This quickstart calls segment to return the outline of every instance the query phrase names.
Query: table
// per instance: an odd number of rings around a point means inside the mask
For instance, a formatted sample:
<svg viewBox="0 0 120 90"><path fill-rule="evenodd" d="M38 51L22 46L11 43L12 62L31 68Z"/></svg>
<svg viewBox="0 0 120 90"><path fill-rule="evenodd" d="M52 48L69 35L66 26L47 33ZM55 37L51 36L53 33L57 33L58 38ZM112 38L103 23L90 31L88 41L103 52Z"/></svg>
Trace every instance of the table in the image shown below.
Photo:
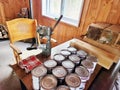
<svg viewBox="0 0 120 90"><path fill-rule="evenodd" d="M85 90L111 90L111 89L116 78L117 72L119 71L120 65L120 60L117 64L113 64L111 68L108 70L103 68L102 66L98 65L96 66L95 70L88 81L87 81L86 85ZM25 89L29 90L33 90L32 85L32 77L31 73L26 74L24 70L23 70L16 64L14 65L12 65L12 67L17 76L20 80L22 86L22 90L26 90ZM41 55L42 54L37 55L37 59L38 57L40 61L43 62L48 59L51 58L53 58L53 55L57 53L63 48L68 47L70 45L70 41L68 41L64 43L57 46L53 48L52 49L51 56L49 57L45 57Z"/></svg>

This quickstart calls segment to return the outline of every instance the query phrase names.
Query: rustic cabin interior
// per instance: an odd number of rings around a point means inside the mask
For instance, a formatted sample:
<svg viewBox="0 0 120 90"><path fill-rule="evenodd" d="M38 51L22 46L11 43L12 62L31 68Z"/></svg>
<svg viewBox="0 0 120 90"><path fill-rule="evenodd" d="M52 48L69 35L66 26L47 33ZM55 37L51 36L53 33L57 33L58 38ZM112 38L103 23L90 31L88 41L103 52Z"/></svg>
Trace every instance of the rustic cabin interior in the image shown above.
<svg viewBox="0 0 120 90"><path fill-rule="evenodd" d="M0 0L0 62L0 90L120 90L120 5L120 0Z"/></svg>

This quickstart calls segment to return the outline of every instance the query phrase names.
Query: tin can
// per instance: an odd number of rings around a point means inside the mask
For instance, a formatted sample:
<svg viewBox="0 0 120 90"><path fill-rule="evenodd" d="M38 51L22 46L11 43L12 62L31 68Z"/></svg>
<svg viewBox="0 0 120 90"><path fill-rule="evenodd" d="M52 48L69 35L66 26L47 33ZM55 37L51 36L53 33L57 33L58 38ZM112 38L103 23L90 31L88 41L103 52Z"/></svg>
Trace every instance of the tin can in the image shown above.
<svg viewBox="0 0 120 90"><path fill-rule="evenodd" d="M72 53L72 54L76 54L77 53L77 49L74 47L71 46L66 49Z"/></svg>
<svg viewBox="0 0 120 90"><path fill-rule="evenodd" d="M51 59L52 60L48 60L44 62L44 66L47 68L48 74L51 74L52 73L52 69L57 66L57 62L56 61Z"/></svg>
<svg viewBox="0 0 120 90"><path fill-rule="evenodd" d="M52 73L56 78L57 76L58 82L60 84L64 83L64 78L67 74L67 70L62 66L59 66L55 67L52 71Z"/></svg>
<svg viewBox="0 0 120 90"><path fill-rule="evenodd" d="M75 65L72 61L68 60L66 60L62 62L62 66L65 68L67 68L65 69L69 72L67 73L72 73L75 67Z"/></svg>
<svg viewBox="0 0 120 90"><path fill-rule="evenodd" d="M57 65L61 65L61 63L64 59L65 61L65 56L64 56L61 54L55 54L53 57L53 59L59 64Z"/></svg>
<svg viewBox="0 0 120 90"><path fill-rule="evenodd" d="M88 81L90 77L89 71L87 70L88 69L83 66L79 66L75 68L75 73L77 73L77 74L81 80L81 85L79 87L80 90L84 90L87 79Z"/></svg>
<svg viewBox="0 0 120 90"><path fill-rule="evenodd" d="M89 73L88 69L83 66L79 66L75 68L75 73L80 77L81 81L82 82L86 82L89 78Z"/></svg>
<svg viewBox="0 0 120 90"><path fill-rule="evenodd" d="M79 50L78 52L77 50L77 54L81 59L85 59L87 55L88 55L86 51L82 50Z"/></svg>
<svg viewBox="0 0 120 90"><path fill-rule="evenodd" d="M94 69L94 63L93 65L92 61L88 60L84 60L81 62L81 66L82 65L87 68L90 73L92 73Z"/></svg>
<svg viewBox="0 0 120 90"><path fill-rule="evenodd" d="M71 56L71 52L66 49L63 49L59 52L66 57L67 59L70 54Z"/></svg>
<svg viewBox="0 0 120 90"><path fill-rule="evenodd" d="M31 71L32 75L32 77L33 89L38 90L40 89L40 84L39 84L41 79L45 74L46 76L47 70L43 65L41 65L35 68Z"/></svg>
<svg viewBox="0 0 120 90"><path fill-rule="evenodd" d="M58 86L56 90L69 90L71 89L67 86L65 85L61 85L59 86Z"/></svg>
<svg viewBox="0 0 120 90"><path fill-rule="evenodd" d="M41 89L39 90L56 90L57 82L57 81L56 77L51 74L47 74L49 75L44 76L41 80L40 86L41 84Z"/></svg>
<svg viewBox="0 0 120 90"><path fill-rule="evenodd" d="M69 56L69 60L70 60L75 63L76 66L80 64L80 57L76 56L78 55L73 54Z"/></svg>
<svg viewBox="0 0 120 90"><path fill-rule="evenodd" d="M94 69L93 67L94 70L96 66L98 61L97 57L93 55L90 55L86 57L86 59L92 61L94 65Z"/></svg>
<svg viewBox="0 0 120 90"><path fill-rule="evenodd" d="M66 85L67 84L70 88L70 90L79 90L79 87L81 83L81 81L78 75L74 73L70 73L72 74L68 74L65 78Z"/></svg>

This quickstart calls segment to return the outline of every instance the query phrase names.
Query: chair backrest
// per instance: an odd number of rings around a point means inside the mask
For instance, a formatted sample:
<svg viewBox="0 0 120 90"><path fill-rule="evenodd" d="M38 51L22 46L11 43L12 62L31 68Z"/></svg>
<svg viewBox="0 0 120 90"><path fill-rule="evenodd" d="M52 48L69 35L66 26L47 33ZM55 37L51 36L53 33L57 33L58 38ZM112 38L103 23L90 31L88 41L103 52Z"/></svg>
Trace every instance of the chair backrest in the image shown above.
<svg viewBox="0 0 120 90"><path fill-rule="evenodd" d="M36 37L36 27L37 23L35 19L21 18L16 18L18 19L14 19L6 22L8 30L9 38L10 38L10 42L13 43L17 41L28 39Z"/></svg>

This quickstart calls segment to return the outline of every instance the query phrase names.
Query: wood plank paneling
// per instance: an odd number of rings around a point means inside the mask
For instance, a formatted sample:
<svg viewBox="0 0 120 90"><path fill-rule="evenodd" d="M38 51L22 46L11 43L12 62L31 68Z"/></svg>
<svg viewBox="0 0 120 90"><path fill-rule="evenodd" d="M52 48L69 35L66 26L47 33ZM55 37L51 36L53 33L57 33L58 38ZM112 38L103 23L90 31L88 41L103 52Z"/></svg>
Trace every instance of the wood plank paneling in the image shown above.
<svg viewBox="0 0 120 90"><path fill-rule="evenodd" d="M5 18L4 7L2 3L0 1L0 23L5 24Z"/></svg>
<svg viewBox="0 0 120 90"><path fill-rule="evenodd" d="M78 31L77 36L82 35L80 34L78 33L82 33L83 27L84 29L84 26L85 22L84 24L85 20L89 6L90 2L90 0L85 0L84 3L83 9L84 13L82 12L81 20L80 21L80 26Z"/></svg>
<svg viewBox="0 0 120 90"><path fill-rule="evenodd" d="M82 35L80 34L85 34L88 26L90 23L97 22L105 22L115 24L120 24L120 15L119 6L120 0L84 0L84 6L80 22L79 27L75 27L70 25L68 25L64 23L59 23L59 24L55 30L53 35L52 37L56 39L58 42L57 44L61 43L65 41L75 37L76 38L80 37ZM41 0L37 0L33 2L37 2L40 4L35 6L37 7L35 8L38 8L38 11L33 14L38 14L39 11L39 14L38 19L40 24L43 25L49 26L53 26L55 22L56 21L49 18L43 17L41 14ZM114 18L116 19L113 19Z"/></svg>
<svg viewBox="0 0 120 90"><path fill-rule="evenodd" d="M111 10L110 8L109 16L107 18L107 22L109 22L115 24L117 23L115 22L119 22L120 12L120 5L119 7L120 3L120 0L117 0L113 2L112 5Z"/></svg>
<svg viewBox="0 0 120 90"><path fill-rule="evenodd" d="M88 11L87 9L87 14L85 18L84 26L82 30L82 34L85 34L88 26L91 22L95 22L96 18L97 17L100 5L100 0L91 0L89 6ZM93 4L94 2L94 6ZM84 11L83 12L84 14Z"/></svg>
<svg viewBox="0 0 120 90"><path fill-rule="evenodd" d="M8 20L12 19L17 17L17 14L21 11L19 10L23 7L29 7L29 0L0 0L1 3L3 4L5 13L5 19Z"/></svg>
<svg viewBox="0 0 120 90"><path fill-rule="evenodd" d="M100 9L98 13L98 15L96 19L96 21L103 22L107 22L107 18L109 17L110 13L109 13L111 9L113 1L116 1L114 0L101 0Z"/></svg>
<svg viewBox="0 0 120 90"><path fill-rule="evenodd" d="M54 33L52 36L54 38L59 42L55 44L55 45L59 44L73 38L77 38L81 36L82 34L86 34L87 28L90 23L97 22L105 22L113 24L120 24L120 9L119 4L120 6L120 0L84 0L84 6L82 14L79 25L79 27L77 27L63 23L62 22L55 28ZM16 18L17 13L20 11L20 8L25 7L29 7L29 0L0 0L4 5L5 11L6 20L13 19L11 18ZM33 0L33 6L34 14L34 18L37 19L38 23L42 25L48 26L53 27L56 21L52 19L42 16L41 11L42 6L41 4L41 0Z"/></svg>

